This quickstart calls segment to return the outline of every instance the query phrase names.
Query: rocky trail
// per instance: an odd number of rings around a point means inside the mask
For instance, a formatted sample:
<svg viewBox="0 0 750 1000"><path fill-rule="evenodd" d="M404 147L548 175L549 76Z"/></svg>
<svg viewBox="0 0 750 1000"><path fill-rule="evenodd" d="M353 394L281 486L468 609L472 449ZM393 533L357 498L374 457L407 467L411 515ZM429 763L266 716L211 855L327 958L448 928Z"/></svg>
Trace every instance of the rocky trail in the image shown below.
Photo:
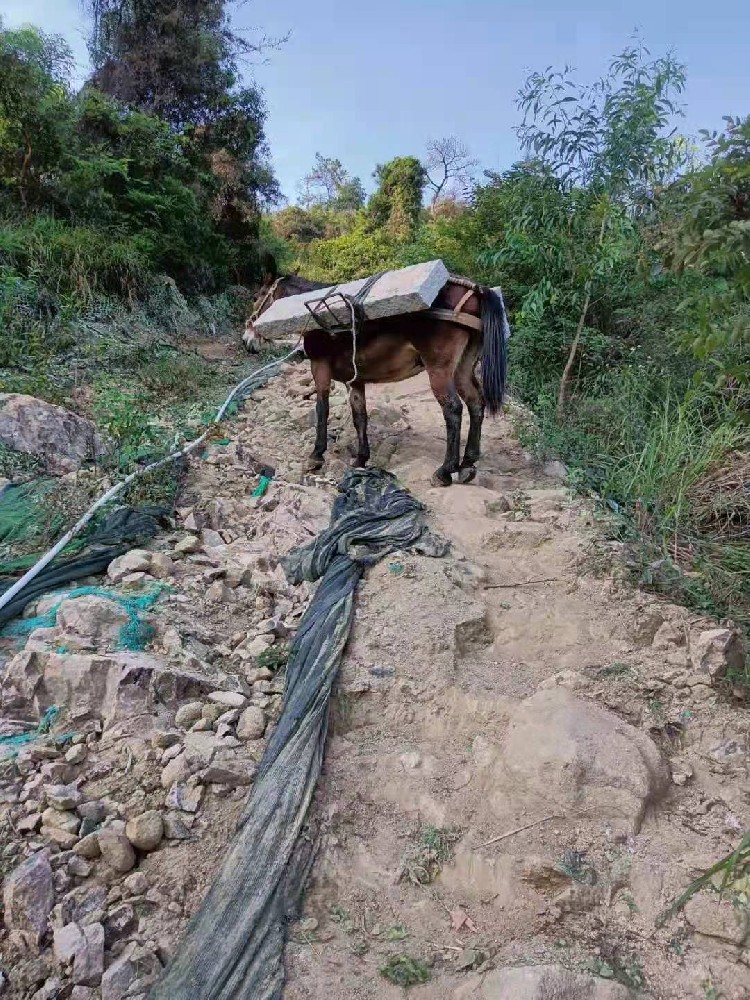
<svg viewBox="0 0 750 1000"><path fill-rule="evenodd" d="M309 826L320 845L301 913L287 944L288 1000L364 1000L408 996L438 1000L600 1000L750 997L749 909L743 892L701 892L658 929L657 916L695 877L733 849L750 823L747 717L722 692L722 677L743 655L735 632L621 584L616 550L599 539L589 505L571 499L555 465L540 470L514 439L512 419L488 420L476 483L442 490L429 485L444 448L442 416L423 377L368 391L373 463L390 469L426 506L429 527L452 543L442 560L397 552L368 571L358 593L355 624L334 698L328 748ZM229 444L214 443L203 460L192 460L174 531L116 560L109 568L110 593L43 597L33 614L55 610L55 623L32 632L25 641L1 639L0 711L5 733L63 705L52 732L71 735L62 747L40 737L0 765L0 829L4 878L0 996L44 1000L144 999L212 880L239 815L283 693L283 650L311 599L309 585L290 586L277 559L324 528L354 437L341 386L332 394L332 445L323 475L302 471L312 443L313 385L306 366L288 365L233 418ZM152 630L145 650L121 649L134 613L112 593L137 597L161 589L142 617ZM266 495L254 498L258 461L276 467Z"/></svg>

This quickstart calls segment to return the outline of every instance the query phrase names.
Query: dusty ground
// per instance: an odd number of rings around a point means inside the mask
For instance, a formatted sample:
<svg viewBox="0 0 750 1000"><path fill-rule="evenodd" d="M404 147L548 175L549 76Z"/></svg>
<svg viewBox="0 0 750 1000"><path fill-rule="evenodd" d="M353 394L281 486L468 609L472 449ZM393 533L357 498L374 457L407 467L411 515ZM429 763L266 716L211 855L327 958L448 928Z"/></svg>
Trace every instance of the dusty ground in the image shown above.
<svg viewBox="0 0 750 1000"><path fill-rule="evenodd" d="M358 594L356 619L335 698L331 734L311 825L320 833L320 853L289 946L287 1000L353 1000L404 996L380 971L405 956L430 980L410 990L411 997L496 1000L536 996L507 987L499 969L552 964L596 976L590 992L556 993L554 997L744 998L750 997L747 896L704 892L658 931L655 917L697 874L734 848L750 821L747 715L720 694L721 658L705 635L716 625L621 585L612 551L598 540L591 510L532 464L513 436L511 417L487 422L477 482L444 490L429 486L444 449L442 418L424 379L368 391L374 463L386 466L424 503L431 528L452 542L451 555L434 560L399 552L368 572ZM306 476L302 469L312 442L312 392L308 369L294 365L255 396L227 428L232 440L191 463L177 531L153 547L175 560L169 595L155 607L153 656L242 678L248 698L273 720L280 688L253 673L252 643L277 642L299 621L309 596L305 588L288 589L270 576L276 556L319 532L349 456L352 432L340 386L332 399L331 450L322 476ZM75 776L86 800L101 800L123 821L149 808L186 821L185 840L167 835L159 848L136 859L149 884L135 893L98 861L90 875L67 874L59 866L71 852L54 855L59 896L107 886L104 927L110 927L112 907L132 907L135 917L125 932L107 931L105 969L131 946L165 961L210 882L247 792L204 779L201 804L192 814L166 801L160 733L174 730L185 755L209 753L249 774L264 748L261 738L247 740L230 720L192 735L163 707L152 718L87 736L88 757ZM28 973L11 996L70 997L69 980L47 986L59 973L47 949L43 965ZM247 499L257 483L255 460L276 466L277 477L263 502ZM17 860L45 846L34 830L2 856ZM27 811L29 779L11 786L6 802ZM253 584L238 583L237 563L253 566ZM186 534L196 539L193 552L176 554ZM74 998L101 996L96 982Z"/></svg>
<svg viewBox="0 0 750 1000"><path fill-rule="evenodd" d="M705 685L684 686L690 671L689 637L710 624L593 574L590 559L594 537L590 512L532 466L513 437L510 420L488 421L478 483L441 491L428 485L444 446L440 414L424 379L369 391L376 454L427 507L432 527L452 541L455 559L444 563L408 556L372 570L360 590L355 630L342 670L331 741L315 810L323 828L323 847L304 909L307 920L289 951L289 999L400 996L377 972L393 953L422 957L432 964L432 981L413 990L414 997L482 997L485 974L455 967L552 962L603 972L657 998L750 996L749 952L736 946L731 905L704 895L658 932L653 923L664 904L708 864L732 850L749 820L746 713L726 706ZM645 818L630 829L617 829L604 804L587 811L561 807L539 772L524 786L501 774L505 733L518 700L557 680L657 741L672 771L672 780L646 803ZM401 875L403 861L428 826L460 830L453 858L430 885L415 885ZM594 886L555 874L556 866L574 850L597 872ZM531 822L531 828L487 846L487 842ZM333 460L346 457L347 430ZM500 513L505 496L516 510Z"/></svg>

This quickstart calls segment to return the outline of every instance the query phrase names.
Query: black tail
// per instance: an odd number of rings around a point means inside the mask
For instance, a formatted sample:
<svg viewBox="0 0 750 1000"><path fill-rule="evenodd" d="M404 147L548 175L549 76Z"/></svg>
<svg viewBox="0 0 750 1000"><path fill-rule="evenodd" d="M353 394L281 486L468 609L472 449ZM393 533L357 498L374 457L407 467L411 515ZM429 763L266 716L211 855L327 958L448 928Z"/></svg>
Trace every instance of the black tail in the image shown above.
<svg viewBox="0 0 750 1000"><path fill-rule="evenodd" d="M490 288L485 287L481 289L482 301L482 328L483 342L481 367L483 390L486 405L492 415L497 415L502 406L506 386L507 368L507 341L510 331L503 298Z"/></svg>

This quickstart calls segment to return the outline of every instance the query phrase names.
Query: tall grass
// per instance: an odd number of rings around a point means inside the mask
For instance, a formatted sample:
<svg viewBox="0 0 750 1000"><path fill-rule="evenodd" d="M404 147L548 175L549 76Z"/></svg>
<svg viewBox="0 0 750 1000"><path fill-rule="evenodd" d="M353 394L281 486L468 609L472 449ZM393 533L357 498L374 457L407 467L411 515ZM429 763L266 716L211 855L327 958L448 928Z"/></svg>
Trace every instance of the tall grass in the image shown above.
<svg viewBox="0 0 750 1000"><path fill-rule="evenodd" d="M637 583L705 613L733 620L750 633L750 430L736 402L711 389L688 388L662 377L659 372L621 370L603 377L599 394L575 399L562 423L555 418L553 395L540 392L536 401L537 419L526 440L544 454L557 453L571 465L571 484L584 492L593 492L609 512L614 535L628 544L631 570Z"/></svg>

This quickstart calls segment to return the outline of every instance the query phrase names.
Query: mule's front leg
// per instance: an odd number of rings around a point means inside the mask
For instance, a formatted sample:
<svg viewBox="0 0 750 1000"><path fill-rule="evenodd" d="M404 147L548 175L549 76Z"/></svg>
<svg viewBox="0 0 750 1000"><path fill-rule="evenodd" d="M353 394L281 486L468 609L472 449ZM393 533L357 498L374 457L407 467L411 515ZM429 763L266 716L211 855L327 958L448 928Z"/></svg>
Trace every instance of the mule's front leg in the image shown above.
<svg viewBox="0 0 750 1000"><path fill-rule="evenodd" d="M327 361L316 360L311 362L311 368L316 390L316 437L313 451L306 466L306 471L317 471L322 467L327 446L330 389L332 376L331 367Z"/></svg>
<svg viewBox="0 0 750 1000"><path fill-rule="evenodd" d="M365 387L363 382L357 380L351 384L349 398L354 425L357 435L358 446L356 459L353 464L357 467L365 467L370 457L370 449L367 434L368 417L367 416Z"/></svg>

